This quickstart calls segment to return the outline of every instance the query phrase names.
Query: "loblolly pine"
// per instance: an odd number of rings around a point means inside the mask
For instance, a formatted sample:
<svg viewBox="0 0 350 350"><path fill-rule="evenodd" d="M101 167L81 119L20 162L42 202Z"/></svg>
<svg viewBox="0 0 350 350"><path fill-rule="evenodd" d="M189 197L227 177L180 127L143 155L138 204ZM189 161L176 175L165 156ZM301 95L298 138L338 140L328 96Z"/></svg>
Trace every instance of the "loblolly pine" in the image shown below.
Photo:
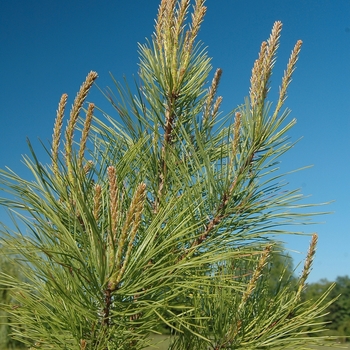
<svg viewBox="0 0 350 350"><path fill-rule="evenodd" d="M222 69L217 69L209 86L211 68L210 59L197 37L206 12L205 0L196 0L189 20L190 0L161 0L152 40L140 46L139 83L133 88L116 82L117 98L110 88L105 95L116 111L116 116L95 116L96 106L90 102L84 110L86 98L97 77L97 72L90 72L78 93L70 112L65 133L62 130L68 95L63 94L58 107L52 143L48 149L52 164L42 165L29 143L31 154L23 160L34 176L28 181L9 170L1 171L2 189L11 195L0 202L15 213L16 230L3 227L2 245L24 274L22 280L2 272L1 283L12 291L14 303L3 306L11 316L13 337L33 349L75 349L84 350L143 349L150 343L152 336L165 327L173 329L169 349L307 349L309 345L322 343L326 337L308 335L324 330L324 325L319 320L328 304L322 298L308 302L299 299L313 260L317 238L313 238L302 276L294 284L282 283L272 295L266 286L269 276L268 264L278 235L288 233L289 224L303 222L308 214L297 212L302 195L296 190L289 190L282 181L284 175L277 173L279 158L292 147L286 135L296 122L288 119L290 111L282 109L301 48L301 41L296 42L286 69L275 108L267 99L282 28L282 22L275 22L269 38L262 46L253 67L249 95L243 103L223 117L220 110L223 97L217 95ZM80 143L74 140L81 130Z"/></svg>

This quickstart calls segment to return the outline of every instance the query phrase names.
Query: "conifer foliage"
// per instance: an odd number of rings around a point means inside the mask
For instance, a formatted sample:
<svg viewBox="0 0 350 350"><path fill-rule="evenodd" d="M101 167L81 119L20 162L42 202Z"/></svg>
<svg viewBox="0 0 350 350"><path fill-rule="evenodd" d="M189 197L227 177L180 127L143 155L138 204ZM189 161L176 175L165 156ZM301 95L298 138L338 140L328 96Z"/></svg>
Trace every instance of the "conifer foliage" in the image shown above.
<svg viewBox="0 0 350 350"><path fill-rule="evenodd" d="M293 49L283 77L275 108L267 99L282 27L281 22L276 22L267 41L262 43L258 57L253 66L249 95L243 103L224 116L220 112L222 97L217 95L222 70L211 73L210 59L197 37L206 12L203 0L196 0L192 9L190 0L161 0L152 40L140 46L139 82L134 88L115 82L115 94L111 88L104 93L116 111L115 115L99 114L93 103L84 104L98 74L90 71L75 99L64 131L67 97L65 93L59 102L52 143L48 149L52 164L43 165L29 143L30 155L23 160L33 175L28 181L9 170L1 171L1 188L9 193L0 202L15 214L16 229L2 228L2 244L24 276L22 280L5 273L0 274L1 285L11 290L13 303L3 307L11 316L13 337L34 349L66 349L85 350L140 349L147 347L151 335L164 326L172 328L171 349L300 349L322 341L322 336L309 338L307 333L320 331L324 325L317 321L327 306L322 297L311 302L301 302L300 295L305 285L316 247L317 235L313 236L302 276L290 287L285 283L272 294L268 290L268 265L276 234L289 233L286 224L303 222L306 215L298 213L300 192L287 188L278 169L279 157L291 148L287 134L296 122L289 118L289 109L282 109L303 42L298 41Z"/></svg>

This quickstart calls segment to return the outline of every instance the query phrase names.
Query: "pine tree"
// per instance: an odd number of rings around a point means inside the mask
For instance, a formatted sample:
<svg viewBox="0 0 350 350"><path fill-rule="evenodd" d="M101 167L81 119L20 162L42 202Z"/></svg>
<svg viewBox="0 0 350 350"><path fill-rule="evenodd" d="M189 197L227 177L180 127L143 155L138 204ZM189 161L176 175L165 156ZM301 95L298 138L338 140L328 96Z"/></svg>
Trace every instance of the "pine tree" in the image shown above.
<svg viewBox="0 0 350 350"><path fill-rule="evenodd" d="M30 154L23 160L34 176L27 181L8 169L1 172L2 189L10 194L0 202L16 214L16 230L2 227L2 243L24 275L23 281L3 273L0 282L12 291L14 302L7 309L13 321L14 337L33 349L78 349L82 350L143 349L149 344L150 335L156 333L160 326L170 327L174 332L170 349L305 349L324 340L322 336L309 338L307 334L322 330L324 325L317 321L327 306L323 297L306 303L300 300L316 249L317 235L313 236L302 274L292 287L283 282L272 297L268 287L269 272L266 268L275 245L275 235L288 232L289 224L303 223L307 214L297 212L302 194L287 187L277 170L280 157L292 147L286 135L296 122L289 119L289 109L282 109L303 42L298 41L293 49L283 77L275 108L267 99L282 27L280 21L274 24L269 39L263 43L253 67L249 95L242 104L224 116L219 112L223 97L217 95L222 70L217 69L209 85L211 70L210 58L197 38L206 10L203 0L196 0L189 20L190 0L161 0L152 41L140 46L139 82L134 88L115 82L117 98L111 89L104 93L116 112L115 116L98 117L94 103L85 104L86 98L97 77L97 73L90 72L75 98L64 133L63 126L68 96L64 94L59 103L51 145L47 149L52 164L42 165L29 142Z"/></svg>

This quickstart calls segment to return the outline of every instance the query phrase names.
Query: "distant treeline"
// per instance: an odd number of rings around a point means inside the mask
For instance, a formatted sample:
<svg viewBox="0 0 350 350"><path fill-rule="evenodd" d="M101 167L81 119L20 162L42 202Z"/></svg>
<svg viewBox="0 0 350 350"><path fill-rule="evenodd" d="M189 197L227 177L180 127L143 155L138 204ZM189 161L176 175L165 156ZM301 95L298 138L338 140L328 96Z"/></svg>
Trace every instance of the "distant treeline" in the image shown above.
<svg viewBox="0 0 350 350"><path fill-rule="evenodd" d="M327 329L328 327L327 335L338 336L340 342L350 341L350 278L347 276L336 277L335 286L331 291L327 298L327 300L337 299L327 309L328 313L324 316L322 320L328 323ZM308 284L303 296L306 300L311 298L316 299L326 291L334 283L322 278L320 282Z"/></svg>

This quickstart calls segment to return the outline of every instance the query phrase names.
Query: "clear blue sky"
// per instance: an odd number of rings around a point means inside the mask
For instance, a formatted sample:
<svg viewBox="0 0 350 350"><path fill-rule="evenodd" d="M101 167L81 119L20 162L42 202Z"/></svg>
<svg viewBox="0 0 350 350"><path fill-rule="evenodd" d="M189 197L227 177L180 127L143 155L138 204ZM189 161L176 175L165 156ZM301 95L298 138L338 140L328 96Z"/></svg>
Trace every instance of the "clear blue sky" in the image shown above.
<svg viewBox="0 0 350 350"><path fill-rule="evenodd" d="M331 215L318 217L322 225L303 227L306 232L318 232L320 241L310 282L325 278L332 280L339 275L350 275L350 156L350 0L207 0L208 11L199 37L208 47L214 68L220 67L224 70L220 92L224 99L223 107L226 112L241 103L248 94L250 72L262 41L268 37L274 21L281 20L284 25L276 69L272 79L272 91L270 99L275 99L280 79L292 48L299 38L304 42L300 60L289 93L287 105L298 122L290 135L293 140L304 137L292 151L283 158L282 168L288 170L312 164L313 168L289 177L291 188L300 187L305 194L311 195L310 202L336 201L324 209L335 212ZM137 72L137 42L143 43L152 33L159 0L130 0L126 1L106 0L64 0L58 1L36 0L1 0L0 8L0 168L7 166L21 173L25 170L20 162L21 154L28 153L26 137L30 138L37 150L41 149L38 140L50 141L57 106L61 93L68 92L72 104L76 92L88 72L95 69L99 74L98 86L103 87L111 84L109 70L120 81L124 74L131 80L132 74ZM310 237L286 237L287 247L300 251L305 254ZM107 104L95 91L90 98L95 100L103 109ZM0 220L6 220L4 214L0 211ZM294 256L295 261L300 260L304 255Z"/></svg>

